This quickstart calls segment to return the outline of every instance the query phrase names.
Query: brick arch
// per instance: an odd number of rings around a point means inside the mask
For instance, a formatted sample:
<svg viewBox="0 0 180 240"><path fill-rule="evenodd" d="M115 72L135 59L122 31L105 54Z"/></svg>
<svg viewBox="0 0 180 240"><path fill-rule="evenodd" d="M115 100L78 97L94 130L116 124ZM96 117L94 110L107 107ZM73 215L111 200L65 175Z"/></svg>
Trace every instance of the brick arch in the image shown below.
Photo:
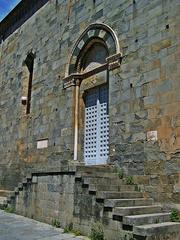
<svg viewBox="0 0 180 240"><path fill-rule="evenodd" d="M110 56L119 53L120 51L118 40L116 35L114 31L107 25L99 23L94 23L96 24L90 24L85 30L79 38L76 43L72 51L71 57L70 59L68 73L69 75L78 72L77 65L78 60L79 62L79 57L86 46L92 39L101 39L106 44L109 55Z"/></svg>

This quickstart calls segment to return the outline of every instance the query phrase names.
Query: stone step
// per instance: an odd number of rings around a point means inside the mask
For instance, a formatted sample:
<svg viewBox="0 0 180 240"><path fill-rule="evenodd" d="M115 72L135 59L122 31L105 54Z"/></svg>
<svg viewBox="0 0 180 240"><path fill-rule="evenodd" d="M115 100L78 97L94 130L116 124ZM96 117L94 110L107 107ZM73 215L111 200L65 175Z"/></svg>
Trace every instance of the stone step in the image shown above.
<svg viewBox="0 0 180 240"><path fill-rule="evenodd" d="M17 193L15 192L17 191L11 191L11 192L7 197L7 203L11 203L11 200L14 199L15 199Z"/></svg>
<svg viewBox="0 0 180 240"><path fill-rule="evenodd" d="M111 185L109 188L109 185L99 184L89 184L89 191L108 191L110 189L112 191L135 191L135 185L121 185L123 184L115 185Z"/></svg>
<svg viewBox="0 0 180 240"><path fill-rule="evenodd" d="M93 173L93 174L98 172L99 174L99 172L104 173L114 173L115 171L115 167L112 165L96 165L88 166L84 166L80 165L82 166L77 166L76 168L76 172L87 173Z"/></svg>
<svg viewBox="0 0 180 240"><path fill-rule="evenodd" d="M8 203L7 202L7 197L0 197L0 204Z"/></svg>
<svg viewBox="0 0 180 240"><path fill-rule="evenodd" d="M32 175L31 174L27 175L24 179L23 177L22 183L25 187L28 183L31 183L32 177Z"/></svg>
<svg viewBox="0 0 180 240"><path fill-rule="evenodd" d="M0 209L2 209L6 207L7 205L7 197L4 197L0 196Z"/></svg>
<svg viewBox="0 0 180 240"><path fill-rule="evenodd" d="M113 177L119 178L118 174L117 173L107 172L77 172L76 175L76 177L86 177L97 178L95 177L102 178L115 178Z"/></svg>
<svg viewBox="0 0 180 240"><path fill-rule="evenodd" d="M116 207L120 207L137 206L144 206L142 205L146 206L154 204L152 203L154 202L152 198L146 198L148 199L142 198L133 198L131 199L105 199L104 204L105 207L112 207L110 208Z"/></svg>
<svg viewBox="0 0 180 240"><path fill-rule="evenodd" d="M19 192L19 188L17 187L16 186L14 190L15 194L18 194Z"/></svg>
<svg viewBox="0 0 180 240"><path fill-rule="evenodd" d="M28 178L26 177L24 178L23 178L22 182L23 186L25 186L30 183L31 183L32 178Z"/></svg>
<svg viewBox="0 0 180 240"><path fill-rule="evenodd" d="M18 186L19 191L21 191L23 188L23 183L19 183Z"/></svg>
<svg viewBox="0 0 180 240"><path fill-rule="evenodd" d="M86 184L92 184L107 185L109 186L114 185L120 185L124 184L124 183L123 179L118 178L120 177L115 176L103 177L104 178L98 177L89 177L85 176L87 177L83 177L83 183Z"/></svg>
<svg viewBox="0 0 180 240"><path fill-rule="evenodd" d="M28 180L32 180L32 174L30 173L26 175L26 179Z"/></svg>
<svg viewBox="0 0 180 240"><path fill-rule="evenodd" d="M180 237L180 223L170 222L163 222L165 223L150 224L138 226L134 226L133 231L134 234L141 236L150 236L162 234L173 233L179 233L178 237L179 235Z"/></svg>
<svg viewBox="0 0 180 240"><path fill-rule="evenodd" d="M16 194L15 191L12 191L9 196L12 198L14 198Z"/></svg>
<svg viewBox="0 0 180 240"><path fill-rule="evenodd" d="M170 214L172 214L168 212L166 213L158 213L146 214L136 215L124 216L123 219L123 224L127 225L131 225L131 226L135 225L139 225L150 224L166 222L170 221Z"/></svg>
<svg viewBox="0 0 180 240"><path fill-rule="evenodd" d="M144 214L148 214L152 213L161 212L162 210L162 206L160 205L151 205L149 206L141 206L125 207L115 207L113 211L113 215L124 216L133 215Z"/></svg>
<svg viewBox="0 0 180 240"><path fill-rule="evenodd" d="M0 190L0 197L8 197L12 192L13 194L13 191L7 190Z"/></svg>
<svg viewBox="0 0 180 240"><path fill-rule="evenodd" d="M98 191L96 195L96 198L101 199L126 199L131 198L129 199L136 198L141 198L143 197L143 193L134 191L125 192L121 192L105 191Z"/></svg>

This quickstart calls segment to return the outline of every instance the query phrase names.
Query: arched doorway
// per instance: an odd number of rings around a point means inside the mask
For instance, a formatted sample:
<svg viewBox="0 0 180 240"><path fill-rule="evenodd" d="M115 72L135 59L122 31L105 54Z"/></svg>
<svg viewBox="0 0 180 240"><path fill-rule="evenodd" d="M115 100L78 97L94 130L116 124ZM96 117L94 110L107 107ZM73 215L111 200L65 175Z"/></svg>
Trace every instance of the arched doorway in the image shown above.
<svg viewBox="0 0 180 240"><path fill-rule="evenodd" d="M101 164L107 164L109 152L109 72L114 69L120 67L121 57L118 40L114 31L107 25L99 23L95 23L88 26L77 41L72 51L69 62L68 68L66 72L66 76L63 81L63 88L66 89L74 86L74 160L83 161L88 165Z"/></svg>
<svg viewBox="0 0 180 240"><path fill-rule="evenodd" d="M82 95L84 103L80 110L81 112L84 105L84 111L82 118L84 119L81 130L82 140L81 142L83 154L82 154L86 165L106 164L108 160L109 152L109 111L108 106L109 94L107 70L98 73L94 74L83 81L80 86L80 98ZM97 39L92 39L86 47L84 54L80 61L80 71L83 73L90 71L106 63L106 59L109 55L107 47L104 41Z"/></svg>

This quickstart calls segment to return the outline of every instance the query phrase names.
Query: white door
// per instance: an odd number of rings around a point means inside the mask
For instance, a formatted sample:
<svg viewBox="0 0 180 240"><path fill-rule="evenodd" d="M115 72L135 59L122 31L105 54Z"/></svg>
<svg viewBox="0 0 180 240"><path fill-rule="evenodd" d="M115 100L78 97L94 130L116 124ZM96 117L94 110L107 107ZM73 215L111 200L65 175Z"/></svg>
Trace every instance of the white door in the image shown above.
<svg viewBox="0 0 180 240"><path fill-rule="evenodd" d="M85 101L85 126L84 149L84 156L86 165L106 164L109 154L109 124L108 101L108 85L104 85L90 90L87 93Z"/></svg>

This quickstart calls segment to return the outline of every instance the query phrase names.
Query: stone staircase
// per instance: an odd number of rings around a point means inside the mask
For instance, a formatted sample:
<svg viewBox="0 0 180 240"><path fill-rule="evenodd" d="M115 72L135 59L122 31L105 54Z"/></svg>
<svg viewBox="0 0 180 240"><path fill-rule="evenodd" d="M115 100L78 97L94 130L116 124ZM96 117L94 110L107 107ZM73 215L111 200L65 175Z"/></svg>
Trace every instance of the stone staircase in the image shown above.
<svg viewBox="0 0 180 240"><path fill-rule="evenodd" d="M147 193L141 192L138 185L133 183L129 184L126 178L121 179L113 166L109 165L102 165L100 166L76 166L75 171L75 185L77 197L79 200L84 195L87 202L87 208L91 208L93 213L97 214L98 218L97 219L101 222L104 227L105 236L107 240L180 240L180 223L170 221L170 214L171 210L164 209L163 205L155 203L153 199L147 196ZM4 208L8 206L12 207L15 200L21 191L25 190L27 186L36 183L36 177L30 174L16 187L14 191L10 191L0 190L0 208ZM87 221L83 220L89 229L92 222L93 216L92 219L88 218ZM79 211L74 218L81 217ZM81 230L79 224L77 230ZM76 210L76 203L74 207ZM86 208L85 210L85 217L86 215Z"/></svg>
<svg viewBox="0 0 180 240"><path fill-rule="evenodd" d="M156 204L152 198L145 197L145 193L139 191L138 185L132 184L127 184L126 179L120 179L117 173L114 172L113 166L100 166L82 167L82 166L77 169L76 177L76 181L82 184L82 189L86 188L86 193L94 197L96 202L102 204L101 222L111 222L111 229L114 231L107 232L108 224L105 228L105 235L107 239L127 239L148 240L150 239L163 240L167 239L172 240L180 240L180 223L171 222L170 217L171 211L165 210L161 204ZM119 238L119 232L124 232Z"/></svg>
<svg viewBox="0 0 180 240"><path fill-rule="evenodd" d="M32 182L32 175L30 174L28 175L23 179L21 183L19 183L17 187L13 190L15 191L5 190L0 190L0 209L4 209L8 207L8 206L13 207L14 207L14 201L16 197L19 193L21 191L23 191L23 187L27 186L27 184L31 184Z"/></svg>
<svg viewBox="0 0 180 240"><path fill-rule="evenodd" d="M6 208L8 204L8 200L11 195L11 194L15 193L12 191L4 190L0 190L0 209L5 209Z"/></svg>

